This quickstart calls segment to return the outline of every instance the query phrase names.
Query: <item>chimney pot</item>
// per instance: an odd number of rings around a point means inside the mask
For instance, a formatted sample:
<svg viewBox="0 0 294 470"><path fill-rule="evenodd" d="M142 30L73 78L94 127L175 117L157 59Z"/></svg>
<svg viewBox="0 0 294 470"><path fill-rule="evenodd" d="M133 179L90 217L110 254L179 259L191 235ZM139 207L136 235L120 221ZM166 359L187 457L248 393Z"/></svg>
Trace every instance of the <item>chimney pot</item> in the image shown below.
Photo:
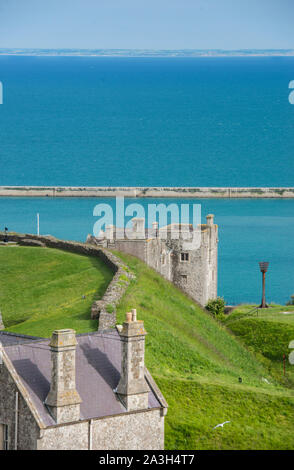
<svg viewBox="0 0 294 470"><path fill-rule="evenodd" d="M136 309L132 309L132 321L135 321L133 322L137 321L137 313Z"/></svg>
<svg viewBox="0 0 294 470"><path fill-rule="evenodd" d="M130 323L131 321L132 323L132 312L127 312L126 315L126 322Z"/></svg>

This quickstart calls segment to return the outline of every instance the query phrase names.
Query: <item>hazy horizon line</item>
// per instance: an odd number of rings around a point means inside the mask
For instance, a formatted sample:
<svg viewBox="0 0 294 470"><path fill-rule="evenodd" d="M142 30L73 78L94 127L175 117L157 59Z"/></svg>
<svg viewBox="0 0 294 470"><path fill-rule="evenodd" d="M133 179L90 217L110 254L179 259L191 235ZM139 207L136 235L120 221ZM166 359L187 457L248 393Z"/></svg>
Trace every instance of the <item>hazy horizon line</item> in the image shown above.
<svg viewBox="0 0 294 470"><path fill-rule="evenodd" d="M265 49L258 48L230 49L213 48L203 49L188 48L180 49L175 49L123 48L32 48L2 48L0 50L0 55L39 55L48 56L52 55L65 56L106 56L129 57L150 57L154 56L167 57L201 57L224 56L294 56L294 49L273 49L269 48Z"/></svg>

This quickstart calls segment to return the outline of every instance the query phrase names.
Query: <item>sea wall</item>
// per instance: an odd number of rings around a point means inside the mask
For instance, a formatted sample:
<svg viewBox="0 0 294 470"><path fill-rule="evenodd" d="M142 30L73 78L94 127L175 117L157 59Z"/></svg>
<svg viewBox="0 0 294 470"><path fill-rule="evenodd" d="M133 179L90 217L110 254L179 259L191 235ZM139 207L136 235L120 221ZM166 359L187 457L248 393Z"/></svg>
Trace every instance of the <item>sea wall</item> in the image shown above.
<svg viewBox="0 0 294 470"><path fill-rule="evenodd" d="M116 307L124 294L130 282L135 276L123 262L113 254L107 250L87 243L83 243L61 240L51 236L40 236L29 234L23 234L8 232L7 237L9 242L15 242L23 246L49 247L84 255L97 256L110 268L114 275L103 296L100 300L94 302L91 309L91 318L95 318L99 319L99 332L116 325ZM0 241L5 240L5 234L0 231Z"/></svg>
<svg viewBox="0 0 294 470"><path fill-rule="evenodd" d="M27 186L0 186L0 197L101 197L105 198L122 196L130 198L231 198L294 198L294 187L278 187L274 188L268 187L59 187Z"/></svg>

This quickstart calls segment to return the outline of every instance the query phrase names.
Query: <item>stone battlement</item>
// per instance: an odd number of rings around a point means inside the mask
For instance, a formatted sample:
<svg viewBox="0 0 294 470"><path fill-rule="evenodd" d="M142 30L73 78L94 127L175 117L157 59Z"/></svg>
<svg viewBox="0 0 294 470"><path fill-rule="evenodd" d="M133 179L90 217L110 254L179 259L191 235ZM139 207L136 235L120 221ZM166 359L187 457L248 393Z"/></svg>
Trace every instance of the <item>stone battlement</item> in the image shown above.
<svg viewBox="0 0 294 470"><path fill-rule="evenodd" d="M207 223L194 227L188 223L184 225L174 224L159 228L155 221L150 229L145 229L145 218L132 218L133 225L132 229L127 230L113 226L107 226L105 232L101 232L98 238L89 235L86 242L99 246L124 252L136 256L158 272L164 277L173 283L204 307L208 300L217 297L217 257L218 227L214 223L214 216L210 214L206 217Z"/></svg>

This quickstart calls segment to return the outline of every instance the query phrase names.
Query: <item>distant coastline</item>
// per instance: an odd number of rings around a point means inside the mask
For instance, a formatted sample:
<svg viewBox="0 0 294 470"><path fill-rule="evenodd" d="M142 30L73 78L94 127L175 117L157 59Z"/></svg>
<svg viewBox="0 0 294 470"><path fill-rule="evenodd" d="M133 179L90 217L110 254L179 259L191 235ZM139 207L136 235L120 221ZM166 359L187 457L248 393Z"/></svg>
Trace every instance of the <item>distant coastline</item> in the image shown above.
<svg viewBox="0 0 294 470"><path fill-rule="evenodd" d="M137 198L231 198L294 198L294 187L279 187L275 188L265 187L177 187L89 187L63 186L0 186L0 197L95 197L112 198L116 197Z"/></svg>
<svg viewBox="0 0 294 470"><path fill-rule="evenodd" d="M14 49L0 48L0 56L54 56L71 56L78 57L82 56L89 57L171 57L243 57L261 57L294 56L294 49L252 49L230 50L213 49L205 50L188 49L172 50L130 49L37 49L33 48L29 49L13 48Z"/></svg>

